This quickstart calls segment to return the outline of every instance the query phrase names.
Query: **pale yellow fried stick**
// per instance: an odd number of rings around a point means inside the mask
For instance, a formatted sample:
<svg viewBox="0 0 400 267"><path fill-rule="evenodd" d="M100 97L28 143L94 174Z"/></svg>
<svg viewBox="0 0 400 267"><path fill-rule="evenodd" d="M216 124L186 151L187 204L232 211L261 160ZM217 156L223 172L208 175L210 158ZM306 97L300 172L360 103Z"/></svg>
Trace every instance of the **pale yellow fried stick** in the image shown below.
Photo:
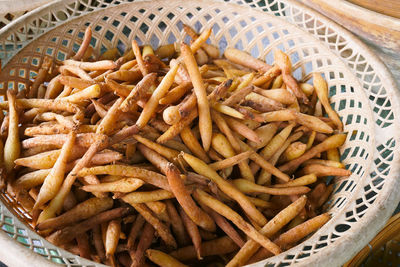
<svg viewBox="0 0 400 267"><path fill-rule="evenodd" d="M325 110L328 115L332 120L339 130L339 131L343 131L343 125L337 113L331 107L329 102L328 87L326 82L323 78L320 73L314 73L313 76L313 82L315 90L319 99Z"/></svg>
<svg viewBox="0 0 400 267"><path fill-rule="evenodd" d="M39 86L45 81L47 74L53 62L53 60L49 57L45 56L47 57L44 57L43 62L33 83L30 87L29 90L28 97L31 98L36 98Z"/></svg>
<svg viewBox="0 0 400 267"><path fill-rule="evenodd" d="M84 35L83 40L79 49L76 54L72 57L73 59L78 61L82 59L90 44L91 39L92 35L92 31L90 26L88 26L85 31Z"/></svg>
<svg viewBox="0 0 400 267"><path fill-rule="evenodd" d="M325 213L310 219L303 223L289 230L281 235L277 239L273 240L282 247L286 248L291 246L290 245L300 240L324 225L330 218L330 214ZM250 259L248 263L253 263L266 258L273 255L267 250L261 249Z"/></svg>
<svg viewBox="0 0 400 267"><path fill-rule="evenodd" d="M72 151L75 142L76 134L75 132L71 131L66 142L65 143L62 148L59 156L57 160L49 174L44 181L43 185L42 185L34 207L34 210L39 208L48 201L54 198L62 184L66 170L67 165L67 161Z"/></svg>
<svg viewBox="0 0 400 267"><path fill-rule="evenodd" d="M217 47L211 45L204 42L201 46L211 58L219 58L219 51ZM194 40L195 40L199 37L197 33L189 26L185 24L183 24L183 28L186 33Z"/></svg>
<svg viewBox="0 0 400 267"><path fill-rule="evenodd" d="M177 64L169 70L155 90L148 101L146 103L136 123L136 124L139 128L143 128L148 122L154 114L161 98L165 96L169 89L172 85L179 66L179 64Z"/></svg>
<svg viewBox="0 0 400 267"><path fill-rule="evenodd" d="M146 76L149 72L144 62L141 51L140 50L139 46L136 40L133 40L132 43L132 49L136 58L137 62L137 66L138 65L141 72L143 76Z"/></svg>
<svg viewBox="0 0 400 267"><path fill-rule="evenodd" d="M9 100L9 120L8 133L6 141L4 147L4 163L5 169L7 174L10 175L15 165L14 161L20 156L21 147L19 135L19 130L18 126L19 122L18 113L16 109L16 102L15 95L11 91L7 91L7 97Z"/></svg>
<svg viewBox="0 0 400 267"><path fill-rule="evenodd" d="M295 170L299 165L308 160L312 158L318 154L329 149L336 148L340 146L345 142L347 134L338 134L330 136L321 143L313 147L301 156L279 167L280 170L285 172L289 171L291 172Z"/></svg>
<svg viewBox="0 0 400 267"><path fill-rule="evenodd" d="M120 107L121 111L127 112L130 108L131 105L134 105L137 100L137 99L145 97L144 96L144 92L149 89L151 85L153 85L157 77L156 73L150 73L143 77L143 79L131 90L129 94L126 98L122 103Z"/></svg>
<svg viewBox="0 0 400 267"><path fill-rule="evenodd" d="M224 53L224 56L229 60L237 64L256 70L261 72L265 72L272 68L271 67L271 66L264 62L260 60L253 57L247 53L234 48L227 48Z"/></svg>
<svg viewBox="0 0 400 267"><path fill-rule="evenodd" d="M146 252L147 257L153 262L158 265L160 266L177 267L186 267L187 265L181 263L177 260L171 256L165 253L158 250L151 249L147 249Z"/></svg>
<svg viewBox="0 0 400 267"><path fill-rule="evenodd" d="M209 150L211 144L212 126L209 103L207 98L206 89L202 78L199 71L198 67L191 50L186 44L181 44L181 49L184 61L189 73L194 89L193 89L196 95L198 104L199 121L201 137L204 150L207 151Z"/></svg>
<svg viewBox="0 0 400 267"><path fill-rule="evenodd" d="M308 104L310 102L305 94L301 89L296 81L291 74L291 63L289 58L287 54L278 49L276 49L274 53L275 63L281 70L283 79L284 82L297 98L301 99L304 104Z"/></svg>
<svg viewBox="0 0 400 267"><path fill-rule="evenodd" d="M116 63L111 60L104 60L93 62L84 62L78 61L71 59L70 59L63 61L64 65L68 65L80 67L81 69L90 71L97 70L104 70L113 69L117 67Z"/></svg>
<svg viewBox="0 0 400 267"><path fill-rule="evenodd" d="M307 197L303 196L278 213L275 217L260 230L260 233L267 237L272 237L276 233L296 216L304 207L306 203ZM240 250L230 261L227 265L227 267L241 266L245 264L251 257L261 247L258 243L253 240L248 240L244 246Z"/></svg>

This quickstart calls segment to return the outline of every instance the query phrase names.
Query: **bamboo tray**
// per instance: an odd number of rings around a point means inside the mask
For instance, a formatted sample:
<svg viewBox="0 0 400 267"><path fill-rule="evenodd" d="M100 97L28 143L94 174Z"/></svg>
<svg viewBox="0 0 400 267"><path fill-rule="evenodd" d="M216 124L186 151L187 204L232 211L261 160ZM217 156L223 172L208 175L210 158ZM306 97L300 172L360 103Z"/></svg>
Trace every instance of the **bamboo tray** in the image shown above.
<svg viewBox="0 0 400 267"><path fill-rule="evenodd" d="M132 37L155 46L175 41L180 35L179 23L184 22L199 30L212 26L215 32L210 41L224 48L229 45L248 51L254 56L272 61L273 48L277 47L287 52L292 58L296 78L309 82L311 71L323 72L330 86L333 103L345 123L345 130L350 133L342 150L344 162L354 174L347 179L336 179L336 187L327 209L333 217L326 225L304 242L282 254L255 264L255 266L277 266L293 264L297 266L338 266L350 259L376 235L393 212L400 198L399 190L400 156L397 152L400 147L400 110L398 93L390 73L382 63L366 46L347 31L314 11L292 0L276 0L265 3L257 0L239 1L180 1L176 0L144 1L109 1L59 0L28 13L7 26L0 31L0 51L4 67L0 77L0 95L8 88L22 89L29 81L30 75L38 70L39 63L46 55L62 60L79 43L86 25L91 24L94 29L94 50L98 53L109 47L127 47ZM13 199L1 193L0 220L2 227L10 236L30 249L21 250L19 255L33 259L25 265L44 266L36 260L32 251L39 253L50 260L70 266L92 266L97 265L50 244L32 231L22 219L29 220ZM13 255L8 257L10 265L20 265L19 257ZM18 243L4 243L0 237L0 246Z"/></svg>

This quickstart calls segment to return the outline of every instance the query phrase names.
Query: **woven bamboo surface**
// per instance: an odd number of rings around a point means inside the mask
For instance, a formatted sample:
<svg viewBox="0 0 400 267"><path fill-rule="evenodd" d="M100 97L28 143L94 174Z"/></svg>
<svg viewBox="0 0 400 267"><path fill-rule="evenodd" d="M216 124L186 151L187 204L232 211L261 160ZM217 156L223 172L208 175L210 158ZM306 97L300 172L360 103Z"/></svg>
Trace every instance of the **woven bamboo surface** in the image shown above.
<svg viewBox="0 0 400 267"><path fill-rule="evenodd" d="M345 266L358 266L364 262L365 266L383 266L383 264L387 264L391 263L393 265L386 265L389 266L397 266L399 262L398 252L400 251L400 247L398 231L400 224L399 216L394 216L388 223L389 225L377 235L375 239L370 242L370 245L365 248L354 258ZM0 19L4 24L14 19L25 12L25 9L19 12L15 12L16 15L12 17L6 14L4 18L2 16ZM15 205L12 203L13 199L9 199L5 202L10 202L9 205ZM20 218L26 216L21 210ZM1 6L1 0L0 3Z"/></svg>

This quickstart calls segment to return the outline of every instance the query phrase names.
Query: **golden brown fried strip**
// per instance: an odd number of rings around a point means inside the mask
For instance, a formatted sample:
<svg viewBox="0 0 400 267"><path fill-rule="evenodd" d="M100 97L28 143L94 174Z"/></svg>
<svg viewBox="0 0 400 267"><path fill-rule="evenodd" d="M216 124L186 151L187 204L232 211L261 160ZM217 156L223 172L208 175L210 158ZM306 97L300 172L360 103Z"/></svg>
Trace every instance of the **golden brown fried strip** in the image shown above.
<svg viewBox="0 0 400 267"><path fill-rule="evenodd" d="M174 194L177 200L189 218L196 224L208 231L214 232L216 229L215 224L211 218L202 210L196 205L186 188L180 176L178 169L172 164L168 162L166 169L166 175L172 191Z"/></svg>
<svg viewBox="0 0 400 267"><path fill-rule="evenodd" d="M170 220L172 229L177 239L179 245L186 245L190 242L187 234L184 227L182 220L177 211L172 201L171 200L167 200L165 201Z"/></svg>
<svg viewBox="0 0 400 267"><path fill-rule="evenodd" d="M280 253L281 251L279 247L273 243L267 238L259 233L255 228L248 223L238 214L226 205L209 195L203 191L197 189L194 194L195 198L199 201L206 205L210 208L214 210L226 218L230 220L240 229L244 232L251 238L270 251L276 255Z"/></svg>
<svg viewBox="0 0 400 267"><path fill-rule="evenodd" d="M127 112L131 107L133 105L134 105L137 100L138 99L146 97L145 92L149 89L151 85L153 85L157 77L156 73L151 73L145 76L144 76L142 80L130 91L128 96L126 96L126 98L122 103L120 107L120 108L123 112Z"/></svg>
<svg viewBox="0 0 400 267"><path fill-rule="evenodd" d="M111 208L113 204L113 200L110 198L92 198L80 203L68 211L57 217L49 219L40 223L35 228L39 230L52 229L61 229L65 227L81 220L87 219L99 213Z"/></svg>
<svg viewBox="0 0 400 267"><path fill-rule="evenodd" d="M133 255L131 267L138 267L143 266L144 258L144 254L145 252L150 246L154 237L155 232L153 227L150 223L146 223L143 229L143 231L139 241L138 244L137 248Z"/></svg>
<svg viewBox="0 0 400 267"><path fill-rule="evenodd" d="M238 246L227 236L226 236L213 240L201 243L201 249L203 257L215 255L224 255L232 252L238 249ZM196 252L194 246L187 246L189 247L184 247L170 253L170 255L177 259L182 261L186 261L191 259L195 259L197 257Z"/></svg>
<svg viewBox="0 0 400 267"><path fill-rule="evenodd" d="M127 246L128 250L133 250L136 239L138 237L143 226L146 222L146 220L140 215L139 214L136 218L135 222L133 223L127 239Z"/></svg>
<svg viewBox="0 0 400 267"><path fill-rule="evenodd" d="M239 234L225 218L207 206L202 204L202 208L213 218L215 222L239 247L242 247L245 243L242 238Z"/></svg>
<svg viewBox="0 0 400 267"><path fill-rule="evenodd" d="M286 54L280 50L276 49L274 53L275 61L277 66L281 69L283 81L296 97L300 99L304 104L308 104L309 102L308 98L300 88L297 82L293 77L291 74L291 63L289 58L287 54Z"/></svg>
<svg viewBox="0 0 400 267"><path fill-rule="evenodd" d="M198 227L197 226L189 217L181 207L179 209L180 218L181 217L186 230L191 239L196 251L197 257L197 259L201 260L202 259L201 252L201 238Z"/></svg>
<svg viewBox="0 0 400 267"><path fill-rule="evenodd" d="M197 139L194 135L192 131L189 127L185 127L181 132L180 135L182 140L192 153L205 162L208 163L211 161L210 159Z"/></svg>
<svg viewBox="0 0 400 267"><path fill-rule="evenodd" d="M147 207L145 204L137 203L130 203L146 220L148 223L152 225L166 244L166 245L176 249L177 246L176 241L165 224L164 224L156 217L154 215Z"/></svg>
<svg viewBox="0 0 400 267"><path fill-rule="evenodd" d="M241 162L242 161L247 160L253 152L251 151L247 151L242 153L241 153L223 160L215 162L209 165L209 166L215 170L218 170L228 168L233 166Z"/></svg>
<svg viewBox="0 0 400 267"><path fill-rule="evenodd" d="M57 245L65 244L72 240L78 235L87 231L95 226L108 221L118 218L120 218L128 214L130 209L125 207L120 207L122 208L117 208L107 211L98 214L90 218L75 225L66 227L62 229L55 232L46 238L49 240L49 241Z"/></svg>
<svg viewBox="0 0 400 267"><path fill-rule="evenodd" d="M220 190L238 202L239 204L251 218L255 221L260 225L264 225L267 221L265 218L255 207L249 200L247 197L228 182L217 174L216 171L211 168L205 163L199 159L196 158L186 153L182 153L183 157L188 164L198 173L205 176L217 184Z"/></svg>
<svg viewBox="0 0 400 267"><path fill-rule="evenodd" d="M149 72L144 62L141 51L140 50L138 43L137 44L136 40L133 40L132 43L132 49L134 54L137 61L137 63L141 72L143 76L147 75Z"/></svg>

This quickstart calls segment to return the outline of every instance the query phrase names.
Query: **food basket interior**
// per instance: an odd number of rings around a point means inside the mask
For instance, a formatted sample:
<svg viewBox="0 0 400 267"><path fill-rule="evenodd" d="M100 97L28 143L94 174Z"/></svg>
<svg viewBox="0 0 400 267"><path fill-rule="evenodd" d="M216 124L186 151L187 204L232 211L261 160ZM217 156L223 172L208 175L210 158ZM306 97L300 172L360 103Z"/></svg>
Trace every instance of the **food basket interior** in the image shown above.
<svg viewBox="0 0 400 267"><path fill-rule="evenodd" d="M293 64L293 76L303 82L312 83L312 72L320 72L328 82L332 105L343 121L347 139L340 152L344 164L353 174L347 178L335 178L335 189L325 209L333 216L330 221L303 243L279 255L263 261L261 267L268 262L272 266L285 266L295 262L306 264L311 262L323 265L338 265L350 258L370 240L384 224L399 200L398 192L399 154L394 152L399 150L399 109L396 89L389 73L381 62L364 46L346 31L310 10L291 1L175 1L87 1L70 0L55 2L21 18L0 32L0 51L4 67L0 75L0 94L3 101L7 89L21 90L27 87L35 76L45 55L52 57L59 63L78 50L86 27L90 25L94 31L91 43L97 56L110 48L117 47L121 53L130 48L131 39L135 39L140 44L150 43L155 48L163 44L183 41L182 24L188 24L198 32L211 27L213 31L209 42L218 46L222 51L227 47L234 47L245 51L272 64L274 49L278 48L289 54ZM76 266L96 265L50 244L32 231L28 224L30 217L8 194L2 193L0 207L0 224L9 235L32 250L56 262Z"/></svg>

